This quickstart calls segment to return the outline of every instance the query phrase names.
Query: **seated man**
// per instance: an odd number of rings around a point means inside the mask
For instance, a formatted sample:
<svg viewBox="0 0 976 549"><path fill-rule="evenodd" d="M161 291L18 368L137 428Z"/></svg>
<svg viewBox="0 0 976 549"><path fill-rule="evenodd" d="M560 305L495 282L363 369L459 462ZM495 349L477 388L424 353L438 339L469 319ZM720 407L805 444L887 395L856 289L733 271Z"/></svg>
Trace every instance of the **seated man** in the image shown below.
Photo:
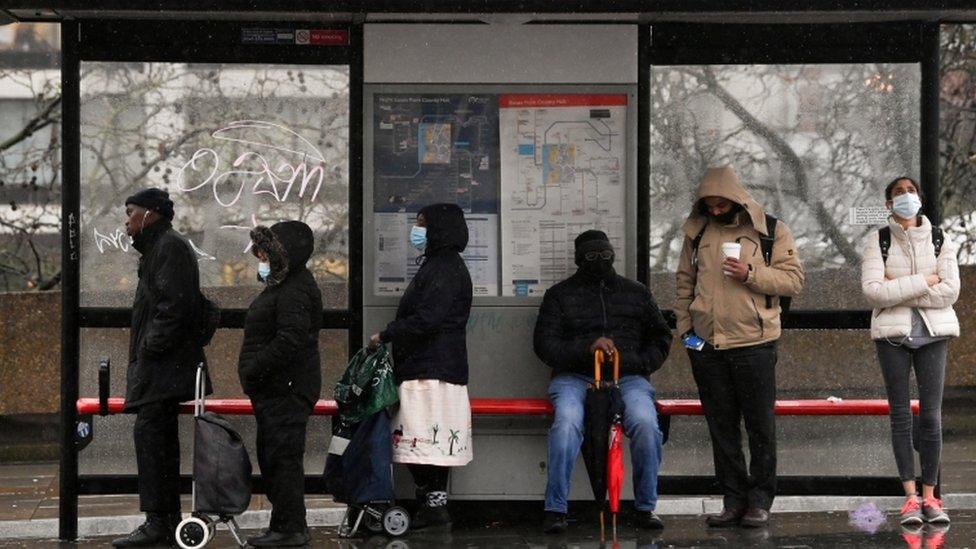
<svg viewBox="0 0 976 549"><path fill-rule="evenodd" d="M579 268L573 276L546 291L533 336L535 352L554 371L548 392L554 407L554 418L548 440L548 476L545 503L547 533L560 533L566 530L567 499L573 468L580 452L583 437L584 401L588 383L593 381L593 355L598 348L607 354L620 353L620 388L625 407L623 426L630 443L636 508L640 513L642 528L663 528L663 523L654 512L657 501L657 482L661 456L662 437L653 400L655 391L647 377L660 368L668 355L672 338L671 332L649 290L643 285L616 274L613 268L614 250L606 234L596 230L582 232L575 240L575 261Z"/></svg>

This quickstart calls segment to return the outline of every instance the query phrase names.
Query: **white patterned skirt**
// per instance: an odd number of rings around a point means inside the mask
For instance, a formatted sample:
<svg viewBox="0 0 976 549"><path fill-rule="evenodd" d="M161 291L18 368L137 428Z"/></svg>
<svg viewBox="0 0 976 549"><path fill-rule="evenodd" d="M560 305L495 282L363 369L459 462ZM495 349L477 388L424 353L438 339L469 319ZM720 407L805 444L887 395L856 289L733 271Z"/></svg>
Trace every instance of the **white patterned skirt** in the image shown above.
<svg viewBox="0 0 976 549"><path fill-rule="evenodd" d="M398 387L400 404L392 423L393 462L407 464L425 464L441 466L463 466L470 462L473 456L470 402L466 385L457 385L438 380L421 379L404 381Z"/></svg>

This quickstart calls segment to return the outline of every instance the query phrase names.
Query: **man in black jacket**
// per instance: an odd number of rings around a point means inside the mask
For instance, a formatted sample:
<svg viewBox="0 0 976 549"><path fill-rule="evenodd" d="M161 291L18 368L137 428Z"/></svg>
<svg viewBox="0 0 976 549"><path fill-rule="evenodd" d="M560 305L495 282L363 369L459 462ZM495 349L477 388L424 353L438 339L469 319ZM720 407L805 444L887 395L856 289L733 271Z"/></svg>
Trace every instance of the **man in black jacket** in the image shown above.
<svg viewBox="0 0 976 549"><path fill-rule="evenodd" d="M299 221L284 221L269 227L259 226L251 231L252 250L264 266L259 268L259 277L267 285L250 306L246 316L238 369L243 390L251 399L257 424L257 455L268 498L273 507L269 527L265 533L247 540L250 547L301 546L309 542L304 495L304 454L308 419L321 392L321 369L318 339L322 316L322 296L316 280L306 265L314 250L314 233L308 225Z"/></svg>
<svg viewBox="0 0 976 549"><path fill-rule="evenodd" d="M138 270L139 279L132 311L125 411L136 414L134 437L137 460L140 509L147 514L147 521L127 536L113 541L114 547L141 547L173 542L175 528L180 520L179 477L180 473L180 451L178 433L179 402L193 399L196 369L205 358L196 334L196 320L200 315L199 273L196 256L189 243L172 228L173 204L166 191L150 187L126 198L126 230L141 255Z"/></svg>
<svg viewBox="0 0 976 549"><path fill-rule="evenodd" d="M656 514L658 471L661 459L662 433L659 429L654 401L654 390L647 376L660 368L669 353L672 334L649 290L643 285L616 274L613 268L614 251L606 233L589 229L575 239L575 262L580 268L572 277L551 287L545 294L535 329L534 340L535 353L554 371L548 392L554 408L554 421L549 433L548 476L545 503L547 533L560 533L566 529L567 500L573 468L579 454L583 436L584 404L587 387L593 380L593 355L599 349L609 356L619 352L620 376L619 384L625 408L623 420L624 433L630 438L636 508L640 513L641 527L660 528L664 525Z"/></svg>

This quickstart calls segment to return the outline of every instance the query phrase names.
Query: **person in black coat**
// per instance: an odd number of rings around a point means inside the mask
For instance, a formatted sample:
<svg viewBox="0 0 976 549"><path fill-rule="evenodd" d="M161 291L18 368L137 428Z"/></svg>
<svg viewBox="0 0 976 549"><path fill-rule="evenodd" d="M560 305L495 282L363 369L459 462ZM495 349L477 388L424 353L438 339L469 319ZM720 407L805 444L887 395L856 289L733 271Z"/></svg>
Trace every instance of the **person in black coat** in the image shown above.
<svg viewBox="0 0 976 549"><path fill-rule="evenodd" d="M629 438L634 475L635 504L643 527L660 529L664 525L655 513L657 498L657 475L660 464L663 435L659 428L649 376L660 368L669 354L672 334L650 291L643 285L616 274L613 268L615 253L606 233L589 229L575 239L575 260L579 268L573 276L549 288L543 299L534 333L534 349L540 359L554 371L548 392L554 408L554 419L549 435L545 531L558 534L566 529L567 500L573 468L581 447L584 416L584 401L588 385L593 382L594 352L601 349L608 357L618 353L620 365L620 390L625 409L622 423L625 434Z"/></svg>
<svg viewBox="0 0 976 549"><path fill-rule="evenodd" d="M273 507L269 528L264 534L247 540L252 547L267 547L303 545L309 542L304 497L304 470L303 463L308 419L321 392L321 372L318 339L322 314L322 296L316 280L306 266L314 247L314 234L307 224L298 221L285 221L268 228L260 225L251 231L252 253L259 259L258 276L267 285L249 307L245 320L244 337L239 359L239 377L243 390L251 399L257 424L257 453L260 469L266 484L266 494Z"/></svg>
<svg viewBox="0 0 976 549"><path fill-rule="evenodd" d="M467 393L468 369L466 330L472 302L472 281L461 254L468 242L468 229L461 208L454 204L434 204L421 209L411 233L411 243L423 252L421 266L401 298L395 318L383 331L372 336L370 344L393 343L394 372L399 386L400 408L393 420L393 462L407 463L415 482L420 508L412 522L412 527L450 526L451 520L446 508L449 467L466 465L472 458L470 406Z"/></svg>
<svg viewBox="0 0 976 549"><path fill-rule="evenodd" d="M180 449L178 433L179 402L193 399L197 366L205 360L202 347L194 336L200 312L199 272L196 255L188 242L172 228L173 204L166 191L150 187L126 198L126 231L133 240L133 247L141 254L138 270L138 283L132 310L125 411L136 414L134 437L137 460L140 509L147 514L147 521L127 536L113 541L114 547L140 547L173 542L175 528L180 520L179 476L180 472Z"/></svg>

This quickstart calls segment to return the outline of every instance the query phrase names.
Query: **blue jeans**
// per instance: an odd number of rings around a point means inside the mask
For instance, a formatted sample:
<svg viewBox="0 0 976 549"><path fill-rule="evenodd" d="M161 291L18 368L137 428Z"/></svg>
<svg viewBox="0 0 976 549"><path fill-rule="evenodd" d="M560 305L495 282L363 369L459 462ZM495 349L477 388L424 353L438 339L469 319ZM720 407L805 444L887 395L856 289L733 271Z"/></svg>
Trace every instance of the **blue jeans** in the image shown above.
<svg viewBox="0 0 976 549"><path fill-rule="evenodd" d="M577 374L565 373L552 378L549 387L549 396L554 408L554 420L548 437L548 476L544 510L561 513L567 513L567 497L569 493L573 469L578 457L583 439L584 403L587 385L592 378ZM625 407L623 426L625 434L630 440L635 500L635 507L640 511L654 511L657 501L657 483L660 464L663 435L659 427L653 400L655 392L647 377L633 375L621 377L619 384Z"/></svg>

